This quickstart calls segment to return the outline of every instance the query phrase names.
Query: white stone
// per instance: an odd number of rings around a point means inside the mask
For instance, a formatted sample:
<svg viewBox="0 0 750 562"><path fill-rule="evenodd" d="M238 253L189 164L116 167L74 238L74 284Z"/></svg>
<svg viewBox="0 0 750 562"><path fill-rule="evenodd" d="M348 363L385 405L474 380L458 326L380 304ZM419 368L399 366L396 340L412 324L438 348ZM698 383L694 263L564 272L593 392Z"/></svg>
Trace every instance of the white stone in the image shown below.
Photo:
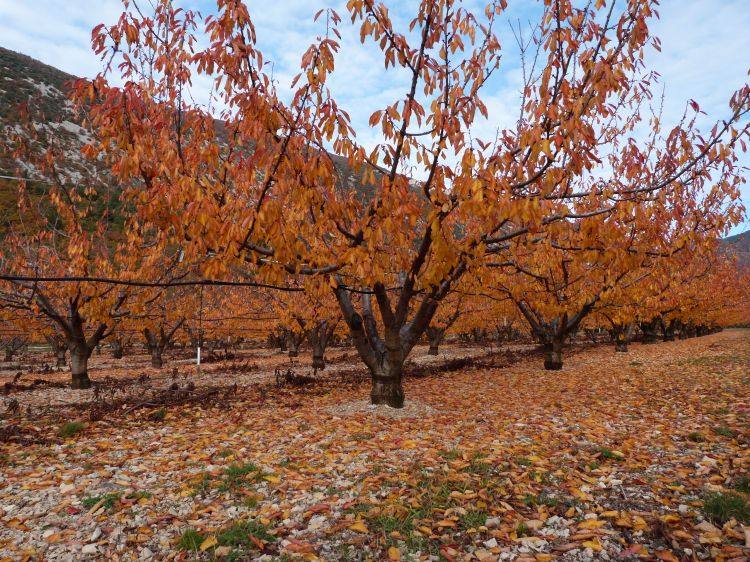
<svg viewBox="0 0 750 562"><path fill-rule="evenodd" d="M83 546L82 551L83 554L95 554L98 552L98 548L96 544L88 544Z"/></svg>

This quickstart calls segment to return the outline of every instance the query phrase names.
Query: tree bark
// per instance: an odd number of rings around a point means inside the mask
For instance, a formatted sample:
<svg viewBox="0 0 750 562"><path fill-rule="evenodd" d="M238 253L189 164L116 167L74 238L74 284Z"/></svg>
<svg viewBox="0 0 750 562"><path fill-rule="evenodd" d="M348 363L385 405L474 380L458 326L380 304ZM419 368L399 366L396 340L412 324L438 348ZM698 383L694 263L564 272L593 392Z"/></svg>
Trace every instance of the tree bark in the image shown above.
<svg viewBox="0 0 750 562"><path fill-rule="evenodd" d="M658 339L657 328L658 319L654 319L649 321L641 323L641 329L643 333L642 340L642 344L652 344L657 342Z"/></svg>
<svg viewBox="0 0 750 562"><path fill-rule="evenodd" d="M403 408L405 399L405 396L402 384L402 376L403 362L399 363L391 363L386 361L372 373L371 403L377 405L386 405L395 408Z"/></svg>
<svg viewBox="0 0 750 562"><path fill-rule="evenodd" d="M151 367L159 369L163 367L162 350L158 345L150 348L151 360Z"/></svg>
<svg viewBox="0 0 750 562"><path fill-rule="evenodd" d="M547 370L561 370L563 365L562 357L563 341L559 338L556 337L549 341L543 344L544 348L544 368Z"/></svg>
<svg viewBox="0 0 750 562"><path fill-rule="evenodd" d="M87 389L91 387L91 382L88 376L87 366L91 351L85 344L76 343L70 346L71 356L71 372L72 376L71 387L74 389Z"/></svg>
<svg viewBox="0 0 750 562"><path fill-rule="evenodd" d="M664 324L663 342L675 341L676 337L676 333L678 325L677 324L677 320L672 320Z"/></svg>
<svg viewBox="0 0 750 562"><path fill-rule="evenodd" d="M66 355L67 351L67 347L60 347L55 350L56 360L56 366L59 368L63 368L67 366Z"/></svg>
<svg viewBox="0 0 750 562"><path fill-rule="evenodd" d="M15 351L11 348L9 347L5 349L4 360L4 362L12 362L13 358L13 351Z"/></svg>
<svg viewBox="0 0 750 562"><path fill-rule="evenodd" d="M402 288L395 307L391 306L390 297L384 285L376 283L372 290L379 308L383 329L381 336L372 305L371 293L365 293L362 297L362 316L355 311L350 293L339 279L335 292L344 319L348 327L354 344L360 357L369 369L372 380L371 399L372 404L383 404L396 408L402 408L404 404L404 392L402 384L403 366L406 358L429 325L437 309L439 300L443 298L449 287L445 285L442 290L436 290L428 296L423 296L421 302L411 307L412 298L416 294L413 289L413 279L404 276ZM410 311L413 313L410 321L406 321Z"/></svg>
<svg viewBox="0 0 750 562"><path fill-rule="evenodd" d="M430 326L432 327L428 327L426 332L428 337L429 343L428 355L439 355L439 345L441 344L445 334L445 330Z"/></svg>
<svg viewBox="0 0 750 562"><path fill-rule="evenodd" d="M111 345L112 346L113 356L114 359L122 359L124 352L122 342L119 340L114 340Z"/></svg>
<svg viewBox="0 0 750 562"><path fill-rule="evenodd" d="M288 355L290 358L299 356L299 349L304 338L304 334L289 330L287 334L286 342L288 350Z"/></svg>
<svg viewBox="0 0 750 562"><path fill-rule="evenodd" d="M322 370L326 367L324 355L327 347L329 343L332 339L338 322L332 322L328 320L316 320L311 323L300 317L295 317L302 331L304 337L307 341L312 351L312 368L315 370Z"/></svg>

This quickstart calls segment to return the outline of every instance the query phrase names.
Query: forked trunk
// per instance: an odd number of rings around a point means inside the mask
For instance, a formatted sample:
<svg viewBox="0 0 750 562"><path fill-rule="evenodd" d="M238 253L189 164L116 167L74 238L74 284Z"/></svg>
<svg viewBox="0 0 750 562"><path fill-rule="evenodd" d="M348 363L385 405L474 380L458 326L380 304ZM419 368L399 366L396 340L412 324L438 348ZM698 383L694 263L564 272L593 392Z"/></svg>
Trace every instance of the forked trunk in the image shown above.
<svg viewBox="0 0 750 562"><path fill-rule="evenodd" d="M375 405L385 405L395 408L402 408L404 404L404 390L402 384L403 364L416 343L428 327L437 309L437 304L444 294L435 292L431 298L425 298L416 305L411 320L407 322L410 299L414 296L412 279L405 278L395 310L391 305L389 295L384 285L377 282L372 288L379 307L384 330L381 338L372 306L372 299L368 292L362 296L362 316L355 311L350 292L338 281L336 293L343 317L349 328L352 339L360 356L369 369L372 381L371 396L371 403Z"/></svg>
<svg viewBox="0 0 750 562"><path fill-rule="evenodd" d="M544 368L547 370L561 370L563 365L562 358L562 353L563 343L560 339L556 338L549 342L544 343Z"/></svg>

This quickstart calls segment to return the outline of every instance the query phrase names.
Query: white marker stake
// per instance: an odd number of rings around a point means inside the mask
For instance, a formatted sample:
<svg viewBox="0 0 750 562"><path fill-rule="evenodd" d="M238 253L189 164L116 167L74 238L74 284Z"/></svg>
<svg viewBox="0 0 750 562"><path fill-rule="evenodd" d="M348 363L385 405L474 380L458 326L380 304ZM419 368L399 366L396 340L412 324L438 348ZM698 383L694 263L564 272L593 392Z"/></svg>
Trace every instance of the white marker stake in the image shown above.
<svg viewBox="0 0 750 562"><path fill-rule="evenodd" d="M197 348L197 368L198 372L200 372L201 358L201 348L199 345Z"/></svg>

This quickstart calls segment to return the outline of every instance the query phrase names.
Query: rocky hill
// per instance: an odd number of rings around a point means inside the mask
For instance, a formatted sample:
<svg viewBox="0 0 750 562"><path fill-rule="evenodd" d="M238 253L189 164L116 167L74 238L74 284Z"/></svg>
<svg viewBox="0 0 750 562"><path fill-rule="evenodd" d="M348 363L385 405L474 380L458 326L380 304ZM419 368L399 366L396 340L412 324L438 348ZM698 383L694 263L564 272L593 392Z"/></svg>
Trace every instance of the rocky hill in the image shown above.
<svg viewBox="0 0 750 562"><path fill-rule="evenodd" d="M746 232L736 235L728 237L723 240L723 247L728 251L733 253L737 256L739 263L750 269L750 230L746 231Z"/></svg>

